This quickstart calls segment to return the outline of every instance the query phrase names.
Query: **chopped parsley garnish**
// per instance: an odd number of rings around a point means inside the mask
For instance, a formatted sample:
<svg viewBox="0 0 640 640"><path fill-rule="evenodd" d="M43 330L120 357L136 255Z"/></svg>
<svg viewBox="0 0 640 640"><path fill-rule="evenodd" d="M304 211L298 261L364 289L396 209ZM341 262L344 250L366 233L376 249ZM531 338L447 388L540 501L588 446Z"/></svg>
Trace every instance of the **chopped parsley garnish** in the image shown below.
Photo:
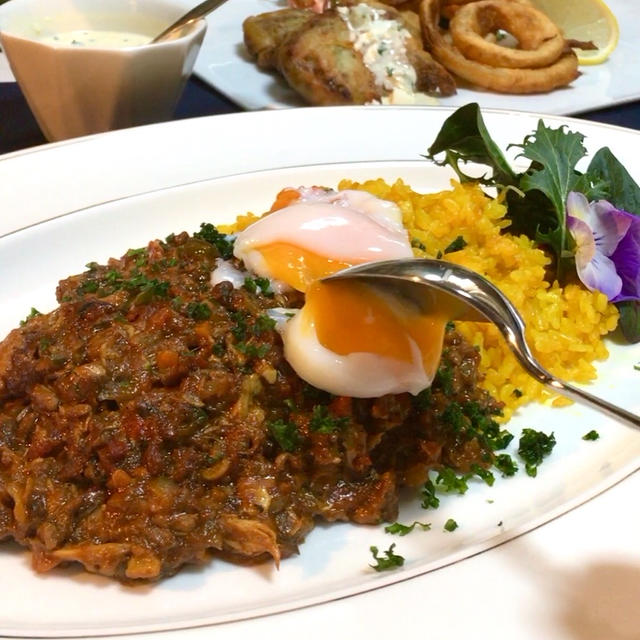
<svg viewBox="0 0 640 640"><path fill-rule="evenodd" d="M218 229L213 225L209 223L201 223L200 227L200 231L194 233L193 236L210 243L216 247L221 258L227 260L233 256L233 247L234 243L232 239L218 231Z"/></svg>
<svg viewBox="0 0 640 640"><path fill-rule="evenodd" d="M253 332L255 336L259 336L266 332L274 329L276 325L276 321L271 318L264 313L256 318L253 328Z"/></svg>
<svg viewBox="0 0 640 640"><path fill-rule="evenodd" d="M600 437L598 432L594 430L591 430L583 436L582 437L583 440L588 441L594 441L598 439Z"/></svg>
<svg viewBox="0 0 640 640"><path fill-rule="evenodd" d="M487 409L483 409L477 402L467 402L462 407L465 414L471 421L471 428L474 434L488 446L493 451L500 450L506 448L513 438L513 435L509 432L500 428L498 423L492 419L491 414Z"/></svg>
<svg viewBox="0 0 640 640"><path fill-rule="evenodd" d="M550 454L556 444L556 440L553 431L550 435L530 429L524 428L519 443L518 453L525 462L525 469L527 474L532 477L536 476L538 467L546 456Z"/></svg>
<svg viewBox="0 0 640 640"><path fill-rule="evenodd" d="M423 251L426 251L426 247L420 240L416 238L412 238L411 243L412 248L417 248Z"/></svg>
<svg viewBox="0 0 640 640"><path fill-rule="evenodd" d="M295 450L299 446L300 440L300 435L297 428L293 423L282 420L277 420L268 423L268 428L271 434L278 444L284 451L291 452Z"/></svg>
<svg viewBox="0 0 640 640"><path fill-rule="evenodd" d="M235 339L240 342L245 340L247 333L247 315L241 311L237 311L230 314L232 320L234 324L231 328L231 332Z"/></svg>
<svg viewBox="0 0 640 640"><path fill-rule="evenodd" d="M338 417L330 415L327 407L323 405L315 405L312 410L312 416L310 422L310 429L317 433L330 434L344 427L349 421L349 417Z"/></svg>
<svg viewBox="0 0 640 640"><path fill-rule="evenodd" d="M242 342L242 341L235 344L236 348L242 353L249 357L258 358L263 358L267 354L271 347L272 346L268 344L264 344L256 345L257 344Z"/></svg>
<svg viewBox="0 0 640 640"><path fill-rule="evenodd" d="M217 356L218 357L222 357L226 352L226 347L224 343L225 342L218 342L213 345L212 350L213 355Z"/></svg>
<svg viewBox="0 0 640 640"><path fill-rule="evenodd" d="M467 421L459 403L455 402L451 402L442 413L441 416L442 421L447 425L455 432L460 432L467 425Z"/></svg>
<svg viewBox="0 0 640 640"><path fill-rule="evenodd" d="M516 463L510 455L505 453L497 455L494 460L494 466L501 472L504 477L510 477L514 475L518 471L518 467Z"/></svg>
<svg viewBox="0 0 640 640"><path fill-rule="evenodd" d="M432 392L430 387L429 387L419 392L416 396L413 397L413 403L416 409L421 411L426 409L430 406L432 397Z"/></svg>
<svg viewBox="0 0 640 640"><path fill-rule="evenodd" d="M430 479L425 482L421 492L422 499L421 504L422 508L427 509L431 508L434 509L438 508L440 504L440 500L436 494L436 489L434 483Z"/></svg>
<svg viewBox="0 0 640 640"><path fill-rule="evenodd" d="M441 386L445 395L450 396L453 394L453 369L449 364L445 363L440 366L437 371L434 382L435 382Z"/></svg>
<svg viewBox="0 0 640 640"><path fill-rule="evenodd" d="M100 297L107 296L117 291L122 290L137 294L136 303L142 303L148 302L154 297L166 298L169 293L170 285L169 281L159 281L135 270L127 277L116 269L109 269L101 277L89 278L79 285L77 290L80 295L95 293ZM94 273L97 269L90 263L89 273Z"/></svg>
<svg viewBox="0 0 640 640"><path fill-rule="evenodd" d="M435 482L436 487L447 493L453 493L464 494L468 489L468 484L467 480L468 476L462 475L459 476L454 470L448 467L445 467L438 472Z"/></svg>
<svg viewBox="0 0 640 640"><path fill-rule="evenodd" d="M266 296L273 296L273 292L271 289L271 284L269 278L259 277L245 277L243 285L244 288L251 293L255 294L259 292Z"/></svg>
<svg viewBox="0 0 640 640"><path fill-rule="evenodd" d="M444 530L448 532L452 532L456 530L459 526L457 522L453 519L449 518L444 525Z"/></svg>
<svg viewBox="0 0 640 640"><path fill-rule="evenodd" d="M144 248L133 249L129 249L125 255L127 257L135 257L136 261L135 263L137 267L141 267L147 264L147 250L143 247Z"/></svg>
<svg viewBox="0 0 640 640"><path fill-rule="evenodd" d="M404 558L401 556L394 553L395 543L392 543L389 548L383 552L385 556L379 556L379 549L375 546L371 546L370 550L376 563L375 565L369 565L375 570L379 572L382 571L395 569L402 566L404 563Z"/></svg>
<svg viewBox="0 0 640 640"><path fill-rule="evenodd" d="M473 473L479 477L489 486L493 486L495 479L494 475L488 470L482 467L476 463L471 466Z"/></svg>
<svg viewBox="0 0 640 640"><path fill-rule="evenodd" d="M384 527L385 532L395 535L404 536L409 534L417 527L421 528L423 531L427 531L431 529L431 523L423 523L415 521L410 525L404 525L398 522L388 525Z"/></svg>
<svg viewBox="0 0 640 640"><path fill-rule="evenodd" d="M444 254L455 252L460 250L467 246L467 242L464 240L463 236L459 235L444 249Z"/></svg>
<svg viewBox="0 0 640 640"><path fill-rule="evenodd" d="M211 309L206 303L194 302L189 302L186 307L186 312L188 316L195 320L200 321L208 320L211 316Z"/></svg>
<svg viewBox="0 0 640 640"><path fill-rule="evenodd" d="M20 322L20 326L25 324L32 318L37 316L42 315L36 308L32 307L29 313L25 318L25 319Z"/></svg>
<svg viewBox="0 0 640 640"><path fill-rule="evenodd" d="M512 391L512 395L517 398L521 398L524 394L523 393L520 389L516 388Z"/></svg>

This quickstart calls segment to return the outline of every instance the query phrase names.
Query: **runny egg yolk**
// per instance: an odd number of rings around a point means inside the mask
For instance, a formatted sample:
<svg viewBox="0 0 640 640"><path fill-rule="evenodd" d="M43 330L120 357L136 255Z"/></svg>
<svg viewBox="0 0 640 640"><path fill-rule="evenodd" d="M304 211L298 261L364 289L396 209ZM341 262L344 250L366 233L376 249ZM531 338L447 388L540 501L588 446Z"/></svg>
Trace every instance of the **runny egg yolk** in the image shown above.
<svg viewBox="0 0 640 640"><path fill-rule="evenodd" d="M439 364L446 322L445 318L437 313L425 314L412 303L398 297L393 292L381 290L368 284L350 281L313 282L306 293L304 307L283 329L285 356L296 372L310 384L334 394L356 397L375 397L387 394L407 392L415 394L430 386Z"/></svg>
<svg viewBox="0 0 640 640"><path fill-rule="evenodd" d="M305 292L314 281L337 272L352 265L348 262L323 256L301 247L284 242L276 242L260 248L261 257L268 266L272 278L284 282L294 289Z"/></svg>
<svg viewBox="0 0 640 640"><path fill-rule="evenodd" d="M372 353L387 358L393 358L408 364L416 360L416 347L418 348L426 376L432 379L437 369L441 352L445 322L436 314L424 314L416 307L401 303L369 285L357 282L336 281L329 283L315 282L307 292L305 306L314 319L315 331L320 344L334 352L343 355L358 352Z"/></svg>

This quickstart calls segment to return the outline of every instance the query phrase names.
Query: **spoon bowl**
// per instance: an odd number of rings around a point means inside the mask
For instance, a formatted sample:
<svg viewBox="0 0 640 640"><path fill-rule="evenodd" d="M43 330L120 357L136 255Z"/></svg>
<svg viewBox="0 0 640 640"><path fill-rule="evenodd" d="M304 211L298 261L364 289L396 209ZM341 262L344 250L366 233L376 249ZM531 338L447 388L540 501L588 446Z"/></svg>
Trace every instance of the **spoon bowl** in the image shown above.
<svg viewBox="0 0 640 640"><path fill-rule="evenodd" d="M386 290L414 302L424 312L445 309L452 320L466 320L492 322L500 331L506 340L509 347L525 370L538 381L555 392L576 401L587 405L635 427L640 429L640 417L561 380L545 369L534 356L525 338L525 323L515 307L500 290L482 276L461 266L440 259L403 259L368 263L345 269L325 278L324 281L355 279Z"/></svg>

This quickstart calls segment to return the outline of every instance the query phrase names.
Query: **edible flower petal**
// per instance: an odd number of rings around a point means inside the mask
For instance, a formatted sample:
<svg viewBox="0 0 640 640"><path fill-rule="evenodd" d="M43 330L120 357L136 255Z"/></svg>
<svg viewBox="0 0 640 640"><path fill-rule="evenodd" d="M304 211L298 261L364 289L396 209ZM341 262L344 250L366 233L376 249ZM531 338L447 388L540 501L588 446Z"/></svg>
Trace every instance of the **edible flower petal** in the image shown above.
<svg viewBox="0 0 640 640"><path fill-rule="evenodd" d="M615 208L612 204L604 200L590 203L582 193L570 192L567 199L567 227L575 243L575 256L576 268L579 278L588 289L602 291L613 302L640 298L640 218L629 213Z"/></svg>

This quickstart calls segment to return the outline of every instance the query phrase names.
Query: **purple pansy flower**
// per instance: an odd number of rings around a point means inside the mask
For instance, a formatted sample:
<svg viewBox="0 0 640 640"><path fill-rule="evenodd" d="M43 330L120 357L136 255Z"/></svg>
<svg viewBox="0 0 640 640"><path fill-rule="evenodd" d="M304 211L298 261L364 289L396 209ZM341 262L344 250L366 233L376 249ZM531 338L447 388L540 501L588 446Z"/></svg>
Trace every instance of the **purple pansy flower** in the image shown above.
<svg viewBox="0 0 640 640"><path fill-rule="evenodd" d="M618 209L605 200L590 203L582 193L570 192L567 199L567 227L576 244L575 255L576 268L579 278L588 289L602 291L610 301L617 302L625 300L640 299L640 217Z"/></svg>

